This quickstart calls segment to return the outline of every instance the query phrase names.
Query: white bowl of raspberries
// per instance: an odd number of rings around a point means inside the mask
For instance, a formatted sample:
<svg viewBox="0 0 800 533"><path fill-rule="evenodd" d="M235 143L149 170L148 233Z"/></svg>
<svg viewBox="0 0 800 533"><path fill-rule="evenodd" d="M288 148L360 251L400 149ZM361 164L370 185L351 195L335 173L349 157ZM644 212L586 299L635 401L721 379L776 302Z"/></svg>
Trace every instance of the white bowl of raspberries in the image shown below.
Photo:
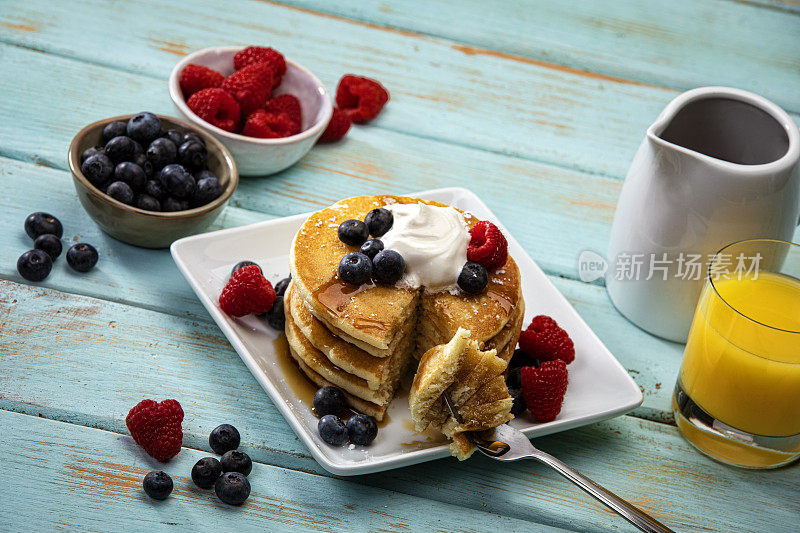
<svg viewBox="0 0 800 533"><path fill-rule="evenodd" d="M247 47L215 47L203 49L188 55L173 68L169 81L170 95L176 108L188 121L219 139L233 153L240 175L269 175L286 169L303 157L314 145L326 129L333 113L330 95L320 80L305 67L285 58L273 48Z"/></svg>

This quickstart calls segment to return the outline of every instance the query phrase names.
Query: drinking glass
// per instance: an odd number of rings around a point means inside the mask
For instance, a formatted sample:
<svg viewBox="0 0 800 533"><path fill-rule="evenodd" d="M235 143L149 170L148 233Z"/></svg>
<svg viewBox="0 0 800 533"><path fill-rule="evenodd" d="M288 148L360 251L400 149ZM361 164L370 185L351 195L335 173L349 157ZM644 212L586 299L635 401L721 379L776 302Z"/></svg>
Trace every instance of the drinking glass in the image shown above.
<svg viewBox="0 0 800 533"><path fill-rule="evenodd" d="M694 315L673 397L673 410L678 427L691 444L714 459L733 465L750 468L772 468L784 465L800 457L800 278L800 245L777 240L755 239L732 244L719 251L709 262L707 278Z"/></svg>

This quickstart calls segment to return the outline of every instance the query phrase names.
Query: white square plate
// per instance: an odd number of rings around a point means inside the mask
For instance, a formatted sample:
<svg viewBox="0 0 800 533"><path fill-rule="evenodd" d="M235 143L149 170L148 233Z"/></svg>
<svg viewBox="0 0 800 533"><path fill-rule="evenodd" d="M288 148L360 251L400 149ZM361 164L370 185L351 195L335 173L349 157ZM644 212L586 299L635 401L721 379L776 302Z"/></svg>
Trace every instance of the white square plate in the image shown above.
<svg viewBox="0 0 800 533"><path fill-rule="evenodd" d="M217 300L234 264L245 259L256 261L273 284L288 274L288 253L293 237L309 214L303 214L189 237L174 242L171 249L175 262L213 318L295 432L322 466L332 473L343 475L365 474L449 456L448 446L438 439L413 433L406 395L398 395L388 409L389 421L381 428L375 441L368 447L332 447L319 439L316 418L305 403L296 396L283 374L286 364L278 360L274 343L278 334L261 320L254 317L231 319L218 308ZM525 325L534 316L541 314L551 315L569 333L575 344L576 358L569 366L569 383L562 410L556 420L548 423L536 423L526 414L510 422L528 436L540 436L580 426L622 414L640 405L643 398L639 387L541 270L478 197L470 191L462 188L448 188L409 194L410 196L439 201L470 212L480 219L489 220L501 227L508 238L510 252L520 268L526 309Z"/></svg>

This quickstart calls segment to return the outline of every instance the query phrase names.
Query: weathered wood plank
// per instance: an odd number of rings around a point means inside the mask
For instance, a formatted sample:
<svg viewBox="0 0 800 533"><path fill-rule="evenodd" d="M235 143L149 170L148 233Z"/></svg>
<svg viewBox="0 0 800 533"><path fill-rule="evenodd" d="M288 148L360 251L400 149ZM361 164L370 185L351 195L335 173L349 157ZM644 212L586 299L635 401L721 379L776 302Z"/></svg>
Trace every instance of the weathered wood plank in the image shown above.
<svg viewBox="0 0 800 533"><path fill-rule="evenodd" d="M553 2L534 0L493 3L489 9L485 1L471 0L459 2L457 8L445 0L394 4L380 0L365 1L279 0L283 4L357 20L370 24L444 38L480 48L541 60L570 67L683 90L704 85L727 85L751 89L795 111L800 110L796 88L800 85L800 18L781 11L741 3L712 0L677 0L669 2L632 0L600 3L584 0ZM797 9L799 5L793 2L782 7Z"/></svg>
<svg viewBox="0 0 800 533"><path fill-rule="evenodd" d="M17 99L43 101L53 92L52 83L69 83L69 89L58 93L67 99L80 98L70 103L88 116L95 112L99 94L113 94L118 111L127 111L120 98L136 97L138 108L168 106L164 82L177 58L189 51L215 44L268 42L316 72L329 87L333 87L343 73L354 71L380 79L394 95L391 103L369 129L376 126L473 147L619 177L623 176L643 133L676 91L519 57L484 52L453 42L397 30L391 31L267 3L247 4L241 9L221 13L216 1L196 2L190 12L170 2L144 5L123 3L108 11L95 1L68 6L61 2L20 3L0 14L0 20L12 25L23 19L35 21L34 32L9 29L3 35L5 41L156 77L128 83L128 76L115 72L115 84L101 92L88 91L87 80L95 80L85 63L61 81L50 73L61 66L55 58L47 57L48 69L40 70L29 66L30 59L15 51L3 50L3 72L14 72L12 87L1 86ZM31 141L3 136L2 147L6 154ZM146 8L149 17L138 16ZM183 20L179 26L168 21Z"/></svg>
<svg viewBox="0 0 800 533"><path fill-rule="evenodd" d="M23 524L34 524L37 530L124 531L160 531L172 526L193 531L261 531L278 528L282 531L384 531L410 530L475 532L499 529L505 531L564 531L556 528L412 496L395 491L369 487L350 481L255 463L249 476L252 492L246 503L239 508L222 504L211 491L198 489L190 479L191 466L207 452L185 448L167 464L158 463L147 456L126 436L0 410L0 424L14 439L3 439L0 445L5 467L14 474L7 476L4 503L0 508L0 529L10 531L24 529ZM174 488L169 498L162 502L151 500L142 490L142 480L147 471L161 468L173 477Z"/></svg>
<svg viewBox="0 0 800 533"><path fill-rule="evenodd" d="M129 407L144 397L174 397L181 401L187 414L184 424L186 446L207 450L207 432L219 423L228 421L240 427L246 449L257 461L322 473L241 363L212 326L126 306L3 282L0 286L0 408L125 433L124 417ZM626 417L541 439L537 443L679 529L697 529L705 526L724 529L727 519L741 525L741 530L758 530L748 506L741 505L734 495L747 491L770 503L775 512L770 519L778 530L799 507L795 494L799 484L794 468L770 473L746 472L721 466L692 451L672 426ZM504 465L477 458L466 463L446 460L361 478L357 482L472 508L578 530L605 530L623 525L552 473L534 463ZM724 500L735 502L723 514L717 511ZM147 379L130 380L130 375L148 375Z"/></svg>

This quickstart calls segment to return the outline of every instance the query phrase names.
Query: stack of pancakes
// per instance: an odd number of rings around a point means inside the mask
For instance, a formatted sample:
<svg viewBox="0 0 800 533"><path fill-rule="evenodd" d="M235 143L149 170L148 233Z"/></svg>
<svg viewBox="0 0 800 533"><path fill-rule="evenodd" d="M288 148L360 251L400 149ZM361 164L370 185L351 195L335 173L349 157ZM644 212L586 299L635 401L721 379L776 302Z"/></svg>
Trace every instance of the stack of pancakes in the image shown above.
<svg viewBox="0 0 800 533"><path fill-rule="evenodd" d="M468 458L476 448L465 433L493 428L512 419L510 411L513 403L508 391L503 374L507 366L507 362L498 357L496 350L481 351L476 340L470 340L470 331L460 328L448 343L433 347L422 356L409 393L409 404L416 431L423 431L432 426L441 430L451 441L451 453L461 460ZM455 420L443 399L443 394L448 394L460 420Z"/></svg>
<svg viewBox="0 0 800 533"><path fill-rule="evenodd" d="M517 342L524 313L519 271L511 256L504 266L489 274L489 284L481 294L469 295L459 291L430 293L421 288L416 290L394 285L365 284L361 286L350 285L339 279L337 271L342 256L359 249L341 242L338 237L338 226L347 219L363 219L370 210L392 204L422 203L445 207L442 203L397 196L364 196L344 200L311 215L295 236L290 252L291 283L285 295L286 332L291 354L303 372L318 386L332 384L344 389L354 408L381 421L404 373L416 370L416 358L434 346L449 342L461 326L471 332L471 337L485 349L493 349L502 360L509 361ZM479 220L468 213L463 213L468 229Z"/></svg>

